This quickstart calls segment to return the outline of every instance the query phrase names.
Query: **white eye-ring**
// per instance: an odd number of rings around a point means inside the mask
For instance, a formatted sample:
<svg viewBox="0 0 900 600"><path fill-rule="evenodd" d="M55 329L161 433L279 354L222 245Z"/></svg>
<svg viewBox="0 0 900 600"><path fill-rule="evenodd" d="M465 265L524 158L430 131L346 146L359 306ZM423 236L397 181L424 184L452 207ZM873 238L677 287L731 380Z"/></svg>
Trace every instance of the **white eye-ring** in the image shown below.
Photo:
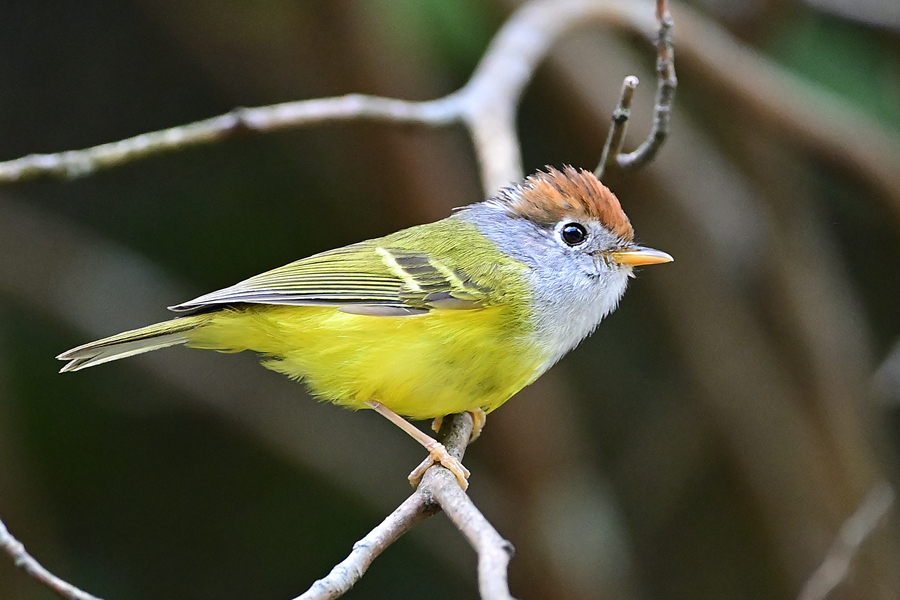
<svg viewBox="0 0 900 600"><path fill-rule="evenodd" d="M571 222L564 225L560 228L559 235L563 242L570 246L578 246L586 241L588 234L586 228L578 222Z"/></svg>

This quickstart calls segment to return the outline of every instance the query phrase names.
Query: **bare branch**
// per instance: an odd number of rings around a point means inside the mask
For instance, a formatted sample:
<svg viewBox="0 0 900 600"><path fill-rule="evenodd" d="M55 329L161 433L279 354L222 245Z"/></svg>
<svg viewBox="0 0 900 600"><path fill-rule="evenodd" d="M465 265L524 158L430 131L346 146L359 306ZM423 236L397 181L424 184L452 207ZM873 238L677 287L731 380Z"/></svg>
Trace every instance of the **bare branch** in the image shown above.
<svg viewBox="0 0 900 600"><path fill-rule="evenodd" d="M52 574L27 552L23 544L11 535L4 523L0 520L0 548L12 558L16 567L20 568L30 576L50 589L66 600L100 600L100 599L74 586Z"/></svg>
<svg viewBox="0 0 900 600"><path fill-rule="evenodd" d="M459 487L454 476L449 471L444 469L431 473L430 480L423 480L423 484L428 484L427 490L441 507L458 529L462 532L478 554L478 573L479 589L482 600L512 600L507 581L507 566L513 554L513 546L500 535L477 508L467 494Z"/></svg>
<svg viewBox="0 0 900 600"><path fill-rule="evenodd" d="M331 600L345 593L360 579L374 559L393 542L416 524L442 509L465 536L478 554L479 588L482 600L513 600L507 585L507 566L513 552L512 546L491 525L459 485L454 474L440 465L435 465L426 472L418 489L396 510L375 529L354 545L353 552L324 578L318 581L306 592L294 600ZM451 455L461 461L472 432L473 422L470 414L464 412L445 419L439 437Z"/></svg>
<svg viewBox="0 0 900 600"><path fill-rule="evenodd" d="M472 78L461 90L438 101L420 103L363 96L352 96L293 102L271 107L238 110L254 112L283 107L289 110L319 112L318 117L281 122L280 128L356 118L353 114L331 117L332 103L362 101L393 103L403 122L437 126L464 121L471 132L487 195L521 176L521 162L514 125L514 104L555 38L570 28L597 21L631 29L649 38L658 34L659 25L649 12L650 4L644 1L596 0L539 0L526 4L511 17L495 37ZM875 187L895 214L900 214L900 172L896 167L900 149L896 139L866 115L821 87L810 85L742 44L685 4L679 4L679 52L687 52L691 60L701 67L699 72L719 88L739 95L763 120L826 159L848 165L857 175ZM152 139L137 137L84 150L29 156L0 163L0 184L50 176L77 176L167 151L219 140L235 127L233 112L204 121L148 134ZM663 122L668 120L665 97L674 93L675 71L667 69L666 84L658 86L654 130L662 131ZM187 143L177 142L179 131L206 124L210 130L186 135ZM361 118L392 120L392 116L377 117L360 108ZM390 109L383 107L373 111L387 113ZM648 140L658 137L652 130ZM419 110L426 114L414 117Z"/></svg>
<svg viewBox="0 0 900 600"><path fill-rule="evenodd" d="M336 565L327 576L315 582L311 588L293 600L331 600L339 597L349 591L352 587L364 574L375 558L401 536L419 522L430 516L439 510L437 506L429 503L422 493L416 492L405 501L380 524L356 543L348 557Z"/></svg>
<svg viewBox="0 0 900 600"><path fill-rule="evenodd" d="M356 543L348 557L336 565L327 576L317 581L304 593L293 600L332 600L345 594L361 578L377 556L415 525L443 509L474 547L479 557L479 587L483 600L513 600L507 585L507 566L512 553L512 545L501 537L460 487L454 474L439 464L427 470L419 488L381 523ZM62 580L40 565L9 532L4 523L0 520L0 548L13 558L15 565L66 600L101 600L96 597ZM472 432L473 422L471 414L466 413L451 416L445 420L439 437L451 455L461 461Z"/></svg>
<svg viewBox="0 0 900 600"><path fill-rule="evenodd" d="M439 505L458 529L462 532L478 554L478 573L479 589L482 600L513 600L507 585L507 565L513 553L513 547L493 527L458 484L454 475L448 469L432 467L425 475L417 493L425 494L431 501ZM473 422L470 413L463 413L446 420L441 429L441 438L451 455L461 460L472 431Z"/></svg>
<svg viewBox="0 0 900 600"><path fill-rule="evenodd" d="M49 176L77 177L165 152L219 141L240 133L258 133L344 120L371 120L439 126L463 122L469 130L482 174L483 187L487 196L523 176L515 119L516 106L537 65L558 37L573 28L598 20L627 26L648 36L652 28L648 3L611 0L537 0L526 4L511 16L494 38L468 83L458 91L437 100L417 102L354 94L346 96L306 100L254 108L240 108L220 116L85 149L52 154L36 154L0 163L0 184Z"/></svg>
<svg viewBox="0 0 900 600"><path fill-rule="evenodd" d="M668 135L671 112L677 81L674 66L674 52L672 42L672 30L674 23L668 9L668 0L657 0L657 18L659 22L659 30L657 44L657 63L656 67L658 84L655 104L653 125L647 139L633 152L616 157L617 164L622 170L638 168L653 159Z"/></svg>
<svg viewBox="0 0 900 600"><path fill-rule="evenodd" d="M892 506L895 495L888 482L881 481L874 486L854 513L843 524L825 559L807 581L797 600L823 600L846 578L853 560L863 543L877 527Z"/></svg>
<svg viewBox="0 0 900 600"><path fill-rule="evenodd" d="M447 469L437 464L427 470L418 489L387 518L356 544L348 557L335 566L327 576L313 584L309 590L293 600L332 600L344 594L360 579L376 557L398 538L419 522L442 509L472 544L479 556L479 589L483 600L512 600L507 584L507 566L512 553L512 546L500 536L461 488L454 474ZM473 430L473 421L469 412L445 418L439 438L453 457L461 461Z"/></svg>
<svg viewBox="0 0 900 600"><path fill-rule="evenodd" d="M79 177L103 169L174 150L220 141L235 135L252 132L260 133L327 122L347 120L382 120L394 123L412 123L436 126L449 124L459 119L458 106L444 101L414 102L356 94L337 97L306 100L255 108L239 108L223 115L185 125L143 134L134 137L81 150L50 154L34 154L0 164L0 182L22 181L45 176Z"/></svg>
<svg viewBox="0 0 900 600"><path fill-rule="evenodd" d="M627 127L634 92L639 82L638 78L634 76L627 76L624 80L617 108L613 113L611 126L601 156L598 166L595 171L596 177L601 180L607 167L615 163L621 151Z"/></svg>

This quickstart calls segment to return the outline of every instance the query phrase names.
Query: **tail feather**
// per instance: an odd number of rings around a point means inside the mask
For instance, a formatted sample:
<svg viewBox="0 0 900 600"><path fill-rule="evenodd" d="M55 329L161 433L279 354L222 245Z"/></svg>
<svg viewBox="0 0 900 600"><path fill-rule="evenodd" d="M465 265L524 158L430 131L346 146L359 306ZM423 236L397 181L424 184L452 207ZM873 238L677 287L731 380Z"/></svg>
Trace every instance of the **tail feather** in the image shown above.
<svg viewBox="0 0 900 600"><path fill-rule="evenodd" d="M195 315L176 319L125 332L77 347L60 354L56 359L68 361L59 372L70 372L162 348L183 344L190 342L188 332L206 323L207 319L205 315Z"/></svg>

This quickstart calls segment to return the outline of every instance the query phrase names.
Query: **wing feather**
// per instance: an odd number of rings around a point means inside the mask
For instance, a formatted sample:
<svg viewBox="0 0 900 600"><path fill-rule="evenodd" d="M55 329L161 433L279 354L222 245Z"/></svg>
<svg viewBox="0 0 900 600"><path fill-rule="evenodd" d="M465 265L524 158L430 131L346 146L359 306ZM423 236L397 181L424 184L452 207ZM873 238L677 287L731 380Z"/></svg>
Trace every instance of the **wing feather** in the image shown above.
<svg viewBox="0 0 900 600"><path fill-rule="evenodd" d="M309 306L374 307L351 312L377 315L418 314L433 309L471 309L480 307L487 291L477 286L463 273L450 268L428 253L380 246L372 242L363 242L312 256L250 278L227 288L213 292L169 308L178 312L202 310L209 307L242 303Z"/></svg>

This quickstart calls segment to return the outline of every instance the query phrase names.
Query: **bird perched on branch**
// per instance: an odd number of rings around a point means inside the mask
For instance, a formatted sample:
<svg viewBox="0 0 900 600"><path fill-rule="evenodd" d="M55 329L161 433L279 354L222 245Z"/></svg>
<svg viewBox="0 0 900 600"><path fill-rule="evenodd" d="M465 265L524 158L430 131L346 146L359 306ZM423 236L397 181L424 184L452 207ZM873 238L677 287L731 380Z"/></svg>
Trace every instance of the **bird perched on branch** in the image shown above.
<svg viewBox="0 0 900 600"><path fill-rule="evenodd" d="M492 198L457 210L448 218L311 256L170 308L184 316L82 345L57 356L66 362L63 373L174 345L231 352L250 350L261 354L263 366L304 382L316 397L353 409L373 408L402 427L429 450L429 457L409 477L415 482L434 461L452 470L465 489L469 472L438 443L402 418L429 419L466 411L482 417L531 383L580 342L616 307L636 266L672 261L669 254L635 245L633 229L616 196L590 172L567 167L561 171L549 168L505 189Z"/></svg>

